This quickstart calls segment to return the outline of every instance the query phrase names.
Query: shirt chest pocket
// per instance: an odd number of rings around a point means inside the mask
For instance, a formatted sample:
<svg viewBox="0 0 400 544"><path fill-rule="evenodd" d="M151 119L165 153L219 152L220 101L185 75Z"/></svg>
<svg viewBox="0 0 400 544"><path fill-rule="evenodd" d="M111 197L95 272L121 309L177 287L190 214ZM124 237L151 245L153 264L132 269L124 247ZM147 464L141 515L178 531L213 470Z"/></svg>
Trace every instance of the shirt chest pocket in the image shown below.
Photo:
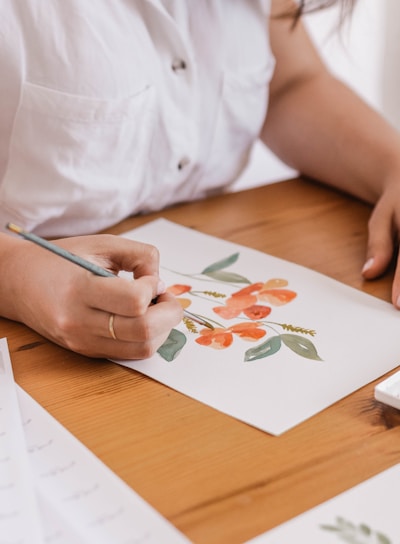
<svg viewBox="0 0 400 544"><path fill-rule="evenodd" d="M144 168L154 116L154 88L145 85L132 95L121 99L106 100L69 94L26 82L23 87L19 109L16 114L10 148L8 167L1 188L1 199L8 208L18 210L18 214L30 220L31 224L59 215L73 202L104 200L105 205L112 206L113 198L121 198L121 194L132 192L130 185L139 179Z"/></svg>
<svg viewBox="0 0 400 544"><path fill-rule="evenodd" d="M205 175L209 182L210 186L234 181L241 171L246 163L252 146L257 139L265 119L268 104L269 92L269 84L274 68L274 60L272 56L268 63L260 68L247 71L225 71L223 75L223 83L218 112L215 125L213 138ZM221 157L229 157L229 161L221 161Z"/></svg>
<svg viewBox="0 0 400 544"><path fill-rule="evenodd" d="M274 63L272 61L269 65L259 70L255 70L249 73L238 73L226 71L223 78L223 88L221 104L221 120L224 120L230 132L240 130L241 133L252 140L257 137L264 122L267 108L269 89L269 82L272 75Z"/></svg>

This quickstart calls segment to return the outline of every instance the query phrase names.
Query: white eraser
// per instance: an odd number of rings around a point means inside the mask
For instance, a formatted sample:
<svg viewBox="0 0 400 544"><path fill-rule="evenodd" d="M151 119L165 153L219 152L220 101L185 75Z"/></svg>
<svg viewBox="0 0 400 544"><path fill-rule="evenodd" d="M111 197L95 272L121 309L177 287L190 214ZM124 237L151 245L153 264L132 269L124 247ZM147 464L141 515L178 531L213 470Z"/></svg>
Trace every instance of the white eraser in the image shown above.
<svg viewBox="0 0 400 544"><path fill-rule="evenodd" d="M400 370L388 378L381 382L375 386L375 399L381 402L391 406L395 408L400 409Z"/></svg>

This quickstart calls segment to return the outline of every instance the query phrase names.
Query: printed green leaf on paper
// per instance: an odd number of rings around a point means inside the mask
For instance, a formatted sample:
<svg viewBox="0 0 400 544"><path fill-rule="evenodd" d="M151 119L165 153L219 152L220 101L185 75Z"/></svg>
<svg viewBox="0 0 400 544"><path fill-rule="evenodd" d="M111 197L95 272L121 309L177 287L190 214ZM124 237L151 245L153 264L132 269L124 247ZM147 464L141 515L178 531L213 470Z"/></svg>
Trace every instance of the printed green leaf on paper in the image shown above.
<svg viewBox="0 0 400 544"><path fill-rule="evenodd" d="M214 263L205 268L205 269L200 273L218 281L230 283L244 283L249 284L251 283L248 279L241 275L236 273L230 272L223 270L236 262L239 257L239 253L235 253L226 258L225 258Z"/></svg>
<svg viewBox="0 0 400 544"><path fill-rule="evenodd" d="M179 354L186 343L187 339L185 334L175 329L172 329L167 339L158 350L159 355L165 360L169 362L173 361Z"/></svg>
<svg viewBox="0 0 400 544"><path fill-rule="evenodd" d="M348 520L347 520L339 516L336 519L336 524L324 524L320 525L320 529L336 534L341 541L345 541L349 544L392 544L392 540L380 531L376 531L372 529L364 523L357 525Z"/></svg>
<svg viewBox="0 0 400 544"><path fill-rule="evenodd" d="M319 361L323 360L319 356L315 347L313 343L308 339L298 335L292 334L281 334L280 336L284 344L294 352L298 355L310 359Z"/></svg>
<svg viewBox="0 0 400 544"><path fill-rule="evenodd" d="M252 283L248 279L241 275L232 272L221 270L216 270L209 272L203 272L203 274L214 279L218 281L230 283L243 283L248 284Z"/></svg>
<svg viewBox="0 0 400 544"><path fill-rule="evenodd" d="M215 272L215 271L224 269L233 264L237 261L239 257L239 253L235 253L226 258L225 258L214 263L205 268L201 273L207 275L210 273Z"/></svg>
<svg viewBox="0 0 400 544"><path fill-rule="evenodd" d="M277 336L274 336L267 341L253 348L248 349L245 353L244 361L247 362L252 361L270 356L278 352L282 345L281 338L278 334Z"/></svg>

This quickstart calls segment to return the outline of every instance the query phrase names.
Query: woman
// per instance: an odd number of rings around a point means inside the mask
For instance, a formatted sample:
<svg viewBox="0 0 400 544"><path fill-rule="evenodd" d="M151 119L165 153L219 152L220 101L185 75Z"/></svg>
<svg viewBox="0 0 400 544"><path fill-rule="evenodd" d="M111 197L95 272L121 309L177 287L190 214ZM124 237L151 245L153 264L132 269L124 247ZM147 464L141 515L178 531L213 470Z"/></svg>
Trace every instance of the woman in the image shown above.
<svg viewBox="0 0 400 544"><path fill-rule="evenodd" d="M234 181L246 164L253 142L259 137L286 163L304 174L351 193L376 205L370 221L369 244L363 275L370 279L382 273L391 259L400 224L400 137L385 121L328 72L313 47L301 22L301 12L336 2L301 2L298 7L287 0L258 1L204 0L190 3L183 0L144 0L140 2L88 2L56 0L11 0L3 3L0 48L0 228L10 220L43 236L58 237L58 244L115 272L126 270L133 273L135 282L97 277L25 241L0 233L0 315L22 322L58 344L87 355L130 359L148 357L158 348L181 318L181 307L164 290L158 271L157 249L113 236L90 235L134 213L158 209L177 201L202 198ZM396 272L393 287L393 303L400 308L400 271ZM343 14L353 2L342 0ZM159 303L150 305L156 295Z"/></svg>

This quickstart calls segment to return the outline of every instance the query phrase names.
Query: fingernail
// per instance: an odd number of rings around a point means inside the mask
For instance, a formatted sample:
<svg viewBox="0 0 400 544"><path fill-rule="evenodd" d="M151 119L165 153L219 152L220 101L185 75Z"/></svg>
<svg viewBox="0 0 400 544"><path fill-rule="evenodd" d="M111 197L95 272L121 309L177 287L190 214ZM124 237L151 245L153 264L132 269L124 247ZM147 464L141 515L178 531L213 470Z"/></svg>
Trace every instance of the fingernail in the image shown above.
<svg viewBox="0 0 400 544"><path fill-rule="evenodd" d="M160 279L158 283L157 290L157 295L160 295L164 293L166 289L166 286L164 282Z"/></svg>
<svg viewBox="0 0 400 544"><path fill-rule="evenodd" d="M367 271L372 267L374 262L374 258L371 258L367 260L362 269L362 273L363 273Z"/></svg>

